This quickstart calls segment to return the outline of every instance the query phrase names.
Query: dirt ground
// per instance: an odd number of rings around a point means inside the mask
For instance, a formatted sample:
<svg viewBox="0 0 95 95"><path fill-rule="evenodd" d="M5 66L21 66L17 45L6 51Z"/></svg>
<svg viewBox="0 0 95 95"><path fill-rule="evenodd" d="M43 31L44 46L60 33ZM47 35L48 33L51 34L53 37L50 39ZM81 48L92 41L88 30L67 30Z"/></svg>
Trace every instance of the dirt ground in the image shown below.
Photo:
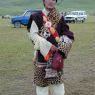
<svg viewBox="0 0 95 95"><path fill-rule="evenodd" d="M94 62L90 62L92 63L82 64L82 63L78 65L79 64L74 63L76 64L68 64L70 65L66 64L65 66L65 70L64 73L65 71L64 75L65 79L64 79L66 91L66 95L95 95L95 66Z"/></svg>
<svg viewBox="0 0 95 95"><path fill-rule="evenodd" d="M94 63L95 61L91 61L91 60L88 62L84 64L82 64L86 61L80 60L80 62L78 62L74 60L76 62L69 64L70 63L65 63L64 72L64 77L65 91L66 91L65 95L95 95L95 63ZM25 73L18 75L20 74L15 74L14 76L12 75L11 77L11 75L5 79L2 80L2 79L1 77L2 82L3 80L5 81L2 83L0 83L1 84L0 91L1 94L0 95L36 95L35 92L35 85L33 85L33 71L31 70L32 64L29 71L28 69L28 72L23 72ZM2 85L3 83L3 87Z"/></svg>
<svg viewBox="0 0 95 95"><path fill-rule="evenodd" d="M81 64L78 65L77 63L71 64L65 64L64 75L64 81L66 93L65 95L95 95L95 66L94 62L89 63L85 64L85 65L81 63Z"/></svg>
<svg viewBox="0 0 95 95"><path fill-rule="evenodd" d="M81 60L77 62L77 60L75 61L74 59L74 63L71 64L67 63L67 62L65 63L64 72L64 77L65 91L66 91L65 95L95 95L95 63L94 58L90 59L91 58L88 58L89 60L90 61L84 64L83 63L87 61L85 60ZM34 95L35 95L35 94L34 90L35 91L33 87L33 91ZM70 60L72 59L68 60L69 63Z"/></svg>
<svg viewBox="0 0 95 95"><path fill-rule="evenodd" d="M95 65L94 61L90 61L84 64L83 65L84 61L80 60L82 61L78 62L74 60L75 62L76 63L68 64L70 63L65 63L64 73L64 77L65 91L66 91L65 95L95 95ZM30 70L27 71L29 72L24 72L22 75L16 74L13 76L14 75L7 77L4 81L3 85L4 86L0 85L1 86L0 91L0 95L36 95L35 92L35 85L33 85L33 72L31 67L33 66L31 64ZM69 62L71 59L68 61Z"/></svg>
<svg viewBox="0 0 95 95"><path fill-rule="evenodd" d="M95 95L95 59L94 57L95 53L94 51L91 55L90 53L91 57L89 57L89 53L86 54L86 51L85 54L84 54L81 56L80 57L81 53L73 54L71 53L65 61L64 72L64 77L65 91L66 91L65 95Z"/></svg>

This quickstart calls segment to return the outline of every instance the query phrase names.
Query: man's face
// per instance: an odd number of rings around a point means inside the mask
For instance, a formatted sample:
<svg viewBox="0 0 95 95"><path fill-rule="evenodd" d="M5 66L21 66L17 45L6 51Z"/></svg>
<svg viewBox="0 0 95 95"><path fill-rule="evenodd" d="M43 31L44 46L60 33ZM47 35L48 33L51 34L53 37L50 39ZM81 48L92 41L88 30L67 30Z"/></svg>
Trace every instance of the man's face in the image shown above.
<svg viewBox="0 0 95 95"><path fill-rule="evenodd" d="M56 0L44 0L45 7L48 9L50 9L54 8L56 4Z"/></svg>

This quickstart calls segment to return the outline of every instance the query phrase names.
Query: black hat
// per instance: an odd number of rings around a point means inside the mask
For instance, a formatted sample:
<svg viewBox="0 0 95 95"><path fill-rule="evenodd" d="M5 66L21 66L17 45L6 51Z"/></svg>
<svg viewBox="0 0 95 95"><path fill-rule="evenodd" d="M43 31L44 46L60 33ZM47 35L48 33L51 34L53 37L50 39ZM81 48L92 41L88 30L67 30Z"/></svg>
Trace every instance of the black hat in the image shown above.
<svg viewBox="0 0 95 95"><path fill-rule="evenodd" d="M44 0L43 1L44 3ZM57 0L56 1L57 3Z"/></svg>

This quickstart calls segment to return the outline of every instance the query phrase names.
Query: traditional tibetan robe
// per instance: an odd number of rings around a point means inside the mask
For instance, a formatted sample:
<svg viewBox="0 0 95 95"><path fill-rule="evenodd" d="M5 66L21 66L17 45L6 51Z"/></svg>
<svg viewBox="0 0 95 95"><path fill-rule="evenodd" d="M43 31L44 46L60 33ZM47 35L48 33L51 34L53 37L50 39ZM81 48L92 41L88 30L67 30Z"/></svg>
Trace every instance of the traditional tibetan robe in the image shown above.
<svg viewBox="0 0 95 95"><path fill-rule="evenodd" d="M53 76L53 75L50 77L46 77L46 72L47 64L52 64L52 60L45 60L45 56L47 55L50 50L50 49L52 46L53 45L59 48L58 49L58 50L61 55L62 55L63 59L67 58L68 50L70 50L66 48L69 48L71 48L68 46L72 46L71 45L74 40L74 36L73 33L69 30L69 26L65 23L64 18L62 15L61 17L55 8L53 9L49 12L48 11L44 9L43 11L40 11L30 16L29 22L27 28L29 32L28 33L29 36L32 41L35 45L34 45L36 49L36 62L34 64L34 83L38 86L45 87L51 84L57 84L62 83L64 79L63 78L63 69L59 71L55 71L57 72L57 75ZM53 28L54 27L60 38L60 39L64 39L65 43L64 41L63 45L62 44L61 45L62 41L58 43L55 39L55 38L51 33L47 32L48 30L45 26L44 28L43 14L45 14L52 23ZM63 46L65 47L66 49L63 49ZM68 42L69 44L66 43ZM51 57L50 59L52 59ZM53 72L55 72L54 70Z"/></svg>

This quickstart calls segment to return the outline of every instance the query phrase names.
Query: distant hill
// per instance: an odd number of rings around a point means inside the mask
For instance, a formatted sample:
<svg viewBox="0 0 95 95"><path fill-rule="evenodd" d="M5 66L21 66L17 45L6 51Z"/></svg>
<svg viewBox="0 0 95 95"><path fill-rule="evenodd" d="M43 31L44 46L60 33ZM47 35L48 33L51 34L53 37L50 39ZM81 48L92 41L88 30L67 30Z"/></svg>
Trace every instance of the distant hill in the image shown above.
<svg viewBox="0 0 95 95"><path fill-rule="evenodd" d="M13 15L20 14L25 10L28 9L43 8L42 1L43 0L0 0L0 15L11 14ZM59 10L62 11L79 10L85 10L89 13L95 13L95 0L57 0L59 1L57 5Z"/></svg>

